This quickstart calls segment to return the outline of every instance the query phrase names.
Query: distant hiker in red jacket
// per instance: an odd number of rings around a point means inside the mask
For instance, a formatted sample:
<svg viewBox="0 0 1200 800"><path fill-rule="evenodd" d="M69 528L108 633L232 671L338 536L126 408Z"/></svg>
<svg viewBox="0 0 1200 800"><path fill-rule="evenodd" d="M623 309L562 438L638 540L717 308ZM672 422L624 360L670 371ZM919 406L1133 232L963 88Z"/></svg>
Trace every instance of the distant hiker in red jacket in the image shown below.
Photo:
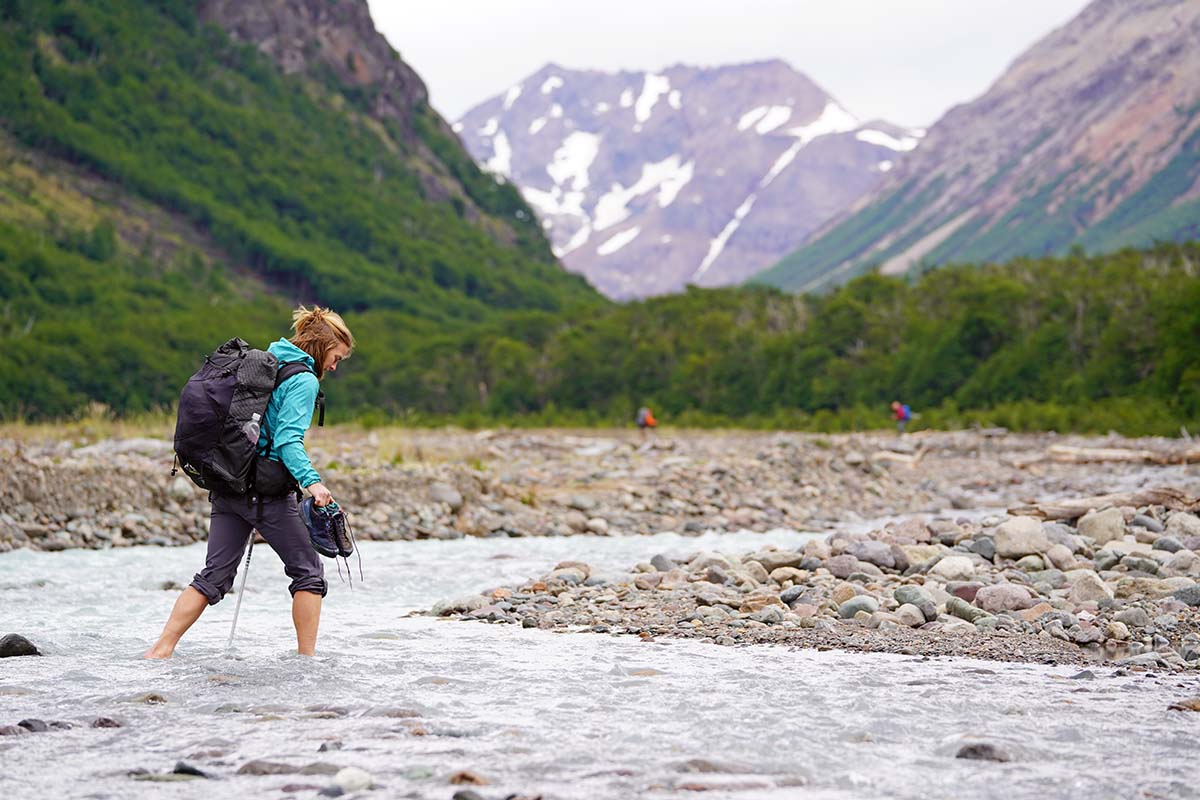
<svg viewBox="0 0 1200 800"><path fill-rule="evenodd" d="M896 422L898 433L903 434L907 423L911 418L911 412L909 406L894 400L891 404L893 418Z"/></svg>
<svg viewBox="0 0 1200 800"><path fill-rule="evenodd" d="M656 427L657 422L652 413L651 409L647 407L640 407L636 416L636 423L643 440L647 439L651 431Z"/></svg>

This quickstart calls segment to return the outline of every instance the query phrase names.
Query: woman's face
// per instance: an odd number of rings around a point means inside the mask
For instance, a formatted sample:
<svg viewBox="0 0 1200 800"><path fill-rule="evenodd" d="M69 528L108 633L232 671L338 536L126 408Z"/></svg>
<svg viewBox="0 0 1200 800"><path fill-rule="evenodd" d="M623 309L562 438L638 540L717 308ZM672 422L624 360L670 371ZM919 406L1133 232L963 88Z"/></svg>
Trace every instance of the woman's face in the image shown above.
<svg viewBox="0 0 1200 800"><path fill-rule="evenodd" d="M326 353L323 368L323 372L335 372L339 362L348 356L350 350L349 346L339 343L338 345Z"/></svg>

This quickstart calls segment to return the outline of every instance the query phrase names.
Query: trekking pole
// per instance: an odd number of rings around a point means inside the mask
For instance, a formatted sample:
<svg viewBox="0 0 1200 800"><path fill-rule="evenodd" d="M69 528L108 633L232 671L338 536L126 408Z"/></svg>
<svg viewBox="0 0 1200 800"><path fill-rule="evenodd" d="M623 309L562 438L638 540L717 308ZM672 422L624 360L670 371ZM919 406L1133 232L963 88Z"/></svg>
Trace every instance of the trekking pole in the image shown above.
<svg viewBox="0 0 1200 800"><path fill-rule="evenodd" d="M255 531L252 529L249 536L248 546L243 573L237 592L237 600L229 638L226 649L228 652L232 650L235 632L246 585L254 541Z"/></svg>

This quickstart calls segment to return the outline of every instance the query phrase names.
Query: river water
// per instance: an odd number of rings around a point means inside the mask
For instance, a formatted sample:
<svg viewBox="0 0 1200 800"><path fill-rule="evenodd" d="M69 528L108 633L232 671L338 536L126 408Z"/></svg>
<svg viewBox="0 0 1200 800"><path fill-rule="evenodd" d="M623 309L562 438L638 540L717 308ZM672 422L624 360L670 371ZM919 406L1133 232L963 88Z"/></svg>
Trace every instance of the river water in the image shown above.
<svg viewBox="0 0 1200 800"><path fill-rule="evenodd" d="M362 543L365 580L351 588L332 574L316 659L295 656L285 575L268 546L256 546L232 655L225 652L235 598L208 610L167 663L138 658L156 636L177 593L160 588L165 580L185 585L204 560L203 546L49 553L21 551L0 555L0 634L19 631L40 645L46 657L0 660L0 726L28 718L73 722L74 729L0 738L0 798L108 798L311 797L334 780L322 774L236 775L251 760L358 767L371 773L377 786L361 796L450 799L452 774L467 769L489 782L472 788L488 800L515 794L573 799L702 796L710 798L1185 798L1198 796L1200 714L1166 710L1170 703L1200 694L1197 678L1115 674L1113 667L1093 666L1094 678L1073 678L1080 668L801 650L775 646L720 647L693 641L656 641L599 634L569 634L406 616L441 599L537 577L565 559L586 561L598 572L624 570L656 553L681 554L707 548L742 554L766 543L799 547L811 534L779 531L694 537L561 538ZM133 778L129 772L169 773L180 759L221 779L163 783ZM963 744L992 743L1013 757L1007 764L954 758ZM122 728L89 728L100 716L120 720Z"/></svg>

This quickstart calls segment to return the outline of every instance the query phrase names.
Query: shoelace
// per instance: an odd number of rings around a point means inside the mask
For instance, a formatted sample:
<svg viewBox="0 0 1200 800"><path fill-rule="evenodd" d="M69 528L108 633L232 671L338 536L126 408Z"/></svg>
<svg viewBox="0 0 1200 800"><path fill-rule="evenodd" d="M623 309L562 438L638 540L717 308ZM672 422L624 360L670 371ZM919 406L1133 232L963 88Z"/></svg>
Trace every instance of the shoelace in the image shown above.
<svg viewBox="0 0 1200 800"><path fill-rule="evenodd" d="M361 582L365 582L361 562L361 555L349 523L348 517L344 511L339 509L340 513L336 514L329 519L333 530L335 543L340 549L341 545L339 533L345 534L349 539L353 551L357 556ZM342 561L346 561L347 579L342 579L341 564L335 556L334 560L337 568L340 581L344 582L348 579L350 587L353 591L352 573L349 567L348 557L342 556Z"/></svg>

